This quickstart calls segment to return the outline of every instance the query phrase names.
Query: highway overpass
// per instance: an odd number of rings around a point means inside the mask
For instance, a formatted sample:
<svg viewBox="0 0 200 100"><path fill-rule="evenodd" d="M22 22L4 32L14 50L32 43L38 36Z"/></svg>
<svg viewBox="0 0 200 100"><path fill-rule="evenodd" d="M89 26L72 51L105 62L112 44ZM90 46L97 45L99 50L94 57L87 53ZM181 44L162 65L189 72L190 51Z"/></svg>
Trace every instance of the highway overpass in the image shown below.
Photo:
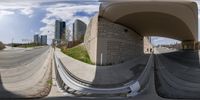
<svg viewBox="0 0 200 100"><path fill-rule="evenodd" d="M135 58L139 56L143 55L144 48L143 36L159 36L171 38L176 39L182 41L183 49L195 49L195 44L198 39L198 10L196 2L193 0L122 0L110 0L110 2L102 2L100 6L100 10L98 14L94 17L93 17L88 26L85 38L85 43L88 51L93 62L99 65L115 64L126 61L129 59Z"/></svg>

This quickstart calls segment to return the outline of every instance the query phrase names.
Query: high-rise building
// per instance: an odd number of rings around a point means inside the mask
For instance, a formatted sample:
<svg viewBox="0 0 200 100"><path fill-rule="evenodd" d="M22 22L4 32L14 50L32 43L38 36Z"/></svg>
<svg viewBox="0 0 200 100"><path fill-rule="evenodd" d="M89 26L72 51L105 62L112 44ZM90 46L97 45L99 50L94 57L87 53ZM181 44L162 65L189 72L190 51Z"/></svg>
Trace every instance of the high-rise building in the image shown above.
<svg viewBox="0 0 200 100"><path fill-rule="evenodd" d="M60 39L60 21L58 20L56 20L55 25L55 39L58 39L56 40Z"/></svg>
<svg viewBox="0 0 200 100"><path fill-rule="evenodd" d="M61 41L65 41L66 39L66 33L65 35L66 26L64 21L56 20L55 25L55 40L57 43L61 43Z"/></svg>
<svg viewBox="0 0 200 100"><path fill-rule="evenodd" d="M39 44L40 44L40 38L38 34L37 34L35 35L34 36L34 43Z"/></svg>
<svg viewBox="0 0 200 100"><path fill-rule="evenodd" d="M75 22L73 24L73 41L75 42L76 41L83 42L83 37L86 31L87 25L83 22L80 20L79 19L75 20Z"/></svg>
<svg viewBox="0 0 200 100"><path fill-rule="evenodd" d="M42 37L38 36L38 44L41 45L41 38Z"/></svg>
<svg viewBox="0 0 200 100"><path fill-rule="evenodd" d="M47 45L47 35L41 35L41 45Z"/></svg>

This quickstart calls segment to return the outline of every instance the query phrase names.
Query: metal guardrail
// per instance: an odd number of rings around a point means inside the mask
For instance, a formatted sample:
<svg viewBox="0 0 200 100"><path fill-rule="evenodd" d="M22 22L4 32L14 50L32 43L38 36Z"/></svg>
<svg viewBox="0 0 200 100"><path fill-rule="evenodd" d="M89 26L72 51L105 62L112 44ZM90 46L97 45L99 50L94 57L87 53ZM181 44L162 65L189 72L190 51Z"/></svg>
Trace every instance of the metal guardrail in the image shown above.
<svg viewBox="0 0 200 100"><path fill-rule="evenodd" d="M146 67L139 78L139 80L135 81L136 80L131 81L128 83L120 87L112 88L98 88L86 86L84 85L85 83L82 84L81 82L74 81L75 78L69 74L63 65L59 58L55 55L54 56L55 65L56 79L58 84L61 89L69 93L74 94L114 94L127 93L129 97L130 96L134 96L137 95L137 94L141 88L140 85L141 82L147 82L145 81L141 81L142 79L144 80L148 80L148 74L147 76L146 71L147 73L151 72L147 70L151 69L148 67L151 67L151 63L152 55L150 56L148 61Z"/></svg>

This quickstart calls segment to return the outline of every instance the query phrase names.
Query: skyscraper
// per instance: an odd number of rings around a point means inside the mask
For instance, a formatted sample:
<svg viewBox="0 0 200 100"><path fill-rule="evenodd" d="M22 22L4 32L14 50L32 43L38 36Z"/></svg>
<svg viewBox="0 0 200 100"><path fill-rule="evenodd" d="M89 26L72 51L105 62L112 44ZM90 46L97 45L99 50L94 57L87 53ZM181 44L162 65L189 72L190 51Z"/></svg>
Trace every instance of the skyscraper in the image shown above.
<svg viewBox="0 0 200 100"><path fill-rule="evenodd" d="M66 40L66 36L65 32L66 26L64 21L56 20L55 25L55 41L59 44L62 42L60 41L65 41Z"/></svg>
<svg viewBox="0 0 200 100"><path fill-rule="evenodd" d="M75 20L75 22L73 24L73 41L75 42L76 41L83 42L83 39L82 39L86 31L87 25L83 22L80 20L79 19Z"/></svg>
<svg viewBox="0 0 200 100"><path fill-rule="evenodd" d="M34 43L39 44L40 44L40 38L38 34L37 34L35 35L34 36Z"/></svg>
<svg viewBox="0 0 200 100"><path fill-rule="evenodd" d="M47 35L41 35L41 45L47 45Z"/></svg>

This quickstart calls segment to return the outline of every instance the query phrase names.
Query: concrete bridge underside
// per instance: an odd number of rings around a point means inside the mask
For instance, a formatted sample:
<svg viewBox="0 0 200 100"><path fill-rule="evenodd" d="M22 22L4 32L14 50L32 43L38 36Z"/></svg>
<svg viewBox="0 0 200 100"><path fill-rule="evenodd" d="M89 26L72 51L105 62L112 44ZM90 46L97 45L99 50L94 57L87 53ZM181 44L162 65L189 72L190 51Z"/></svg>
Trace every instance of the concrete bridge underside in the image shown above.
<svg viewBox="0 0 200 100"><path fill-rule="evenodd" d="M130 28L143 36L161 36L168 37L183 41L186 40L197 40L198 36L198 11L197 4L194 2L190 0L137 0L132 0L126 1L126 0L122 2L109 2L111 3L106 2L102 3L100 7L100 12L99 16L111 21L112 22L120 24Z"/></svg>
<svg viewBox="0 0 200 100"><path fill-rule="evenodd" d="M143 36L158 36L167 37L179 40L183 42L183 47L191 49L195 48L195 43L198 39L198 11L197 4L192 0L124 0L122 1L103 2L100 7L100 11L99 14L92 18L88 26L84 41L89 54L92 61L98 65L110 65L120 63L137 57L143 55L144 48Z"/></svg>

